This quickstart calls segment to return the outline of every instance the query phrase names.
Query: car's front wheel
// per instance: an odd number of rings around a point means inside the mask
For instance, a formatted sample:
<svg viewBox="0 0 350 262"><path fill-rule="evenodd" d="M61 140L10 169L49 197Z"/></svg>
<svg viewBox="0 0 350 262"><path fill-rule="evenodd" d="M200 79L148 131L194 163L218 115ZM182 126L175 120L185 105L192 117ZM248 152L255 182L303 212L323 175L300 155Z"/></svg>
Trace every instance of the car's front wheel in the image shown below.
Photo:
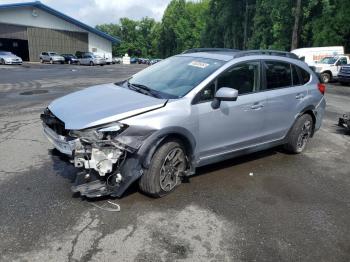
<svg viewBox="0 0 350 262"><path fill-rule="evenodd" d="M313 130L313 121L312 117L308 114L304 114L297 119L288 136L288 139L286 145L285 143L285 148L288 152L296 154L301 153L305 148L310 137L311 137Z"/></svg>
<svg viewBox="0 0 350 262"><path fill-rule="evenodd" d="M0 61L2 65L5 65L5 60L4 59L0 59L2 60Z"/></svg>
<svg viewBox="0 0 350 262"><path fill-rule="evenodd" d="M168 194L176 188L181 182L181 177L185 171L187 166L186 152L181 142L177 140L172 140L164 143L158 148L152 158L149 168L144 170L144 175L140 178L139 183L140 189L145 193L153 197L160 197L164 196Z"/></svg>

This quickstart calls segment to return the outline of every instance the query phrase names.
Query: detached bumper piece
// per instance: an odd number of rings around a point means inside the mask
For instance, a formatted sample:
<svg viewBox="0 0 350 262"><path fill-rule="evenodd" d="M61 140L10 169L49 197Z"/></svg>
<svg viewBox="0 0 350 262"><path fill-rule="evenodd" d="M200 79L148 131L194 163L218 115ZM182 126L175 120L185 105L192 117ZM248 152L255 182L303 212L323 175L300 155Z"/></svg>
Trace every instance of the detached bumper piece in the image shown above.
<svg viewBox="0 0 350 262"><path fill-rule="evenodd" d="M342 127L347 128L348 131L350 131L350 113L348 114L344 114L343 117L339 118L338 125L338 126Z"/></svg>

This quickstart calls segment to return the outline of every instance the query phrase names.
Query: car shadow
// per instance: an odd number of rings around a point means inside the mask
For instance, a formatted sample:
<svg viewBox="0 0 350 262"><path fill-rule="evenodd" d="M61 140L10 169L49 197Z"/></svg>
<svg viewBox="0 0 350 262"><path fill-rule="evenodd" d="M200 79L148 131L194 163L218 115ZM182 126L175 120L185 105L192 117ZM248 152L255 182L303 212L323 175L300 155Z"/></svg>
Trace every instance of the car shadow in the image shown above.
<svg viewBox="0 0 350 262"><path fill-rule="evenodd" d="M182 183L190 183L190 179L194 177L203 176L219 170L229 168L253 161L263 158L269 157L279 153L286 153L282 146L276 147L257 152L242 156L233 158L216 163L197 168L196 172L193 176L183 178ZM74 183L76 176L79 171L69 161L69 157L61 153L55 149L49 149L49 155L51 156L53 164L53 168L57 174L73 183ZM89 198L82 196L78 193L72 193L72 197L76 198L80 198L84 201L91 202L97 202L118 199L125 199L137 193L143 194L139 189L138 185L138 181L133 182L121 197L103 196L96 198Z"/></svg>
<svg viewBox="0 0 350 262"><path fill-rule="evenodd" d="M217 171L221 169L229 168L249 162L274 155L278 153L287 153L283 148L282 146L277 146L279 147L276 147L257 152L237 157L228 159L223 161L208 165L197 168L196 172L197 173L192 176L188 178L190 179L192 177L200 176L213 172Z"/></svg>

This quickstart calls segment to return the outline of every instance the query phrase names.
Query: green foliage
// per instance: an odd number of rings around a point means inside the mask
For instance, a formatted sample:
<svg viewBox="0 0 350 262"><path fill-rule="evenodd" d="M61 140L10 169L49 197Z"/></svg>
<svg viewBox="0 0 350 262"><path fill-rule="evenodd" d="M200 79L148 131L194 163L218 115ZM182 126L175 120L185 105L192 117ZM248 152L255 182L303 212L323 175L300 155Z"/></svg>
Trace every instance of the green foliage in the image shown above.
<svg viewBox="0 0 350 262"><path fill-rule="evenodd" d="M121 38L122 43L113 47L113 54L120 56L126 53L147 57L166 57L180 53L189 48L202 47L220 47L244 49L267 49L290 50L293 32L297 39L294 43L300 47L336 45L343 45L349 53L350 51L350 0L301 0L301 8L297 8L297 0L291 0L172 0L166 9L161 22L157 22L153 19L146 17L139 21L135 21L127 18L122 18L118 24L106 24L97 26L97 28L111 35Z"/></svg>

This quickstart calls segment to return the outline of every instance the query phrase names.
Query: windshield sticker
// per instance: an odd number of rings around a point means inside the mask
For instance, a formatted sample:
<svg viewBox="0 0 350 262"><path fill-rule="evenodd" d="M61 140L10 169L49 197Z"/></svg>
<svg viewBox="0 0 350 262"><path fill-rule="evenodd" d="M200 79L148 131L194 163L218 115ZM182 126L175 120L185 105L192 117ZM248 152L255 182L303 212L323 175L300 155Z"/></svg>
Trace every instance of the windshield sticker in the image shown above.
<svg viewBox="0 0 350 262"><path fill-rule="evenodd" d="M208 66L209 66L209 64L197 61L193 61L187 65L192 66L204 69L205 68Z"/></svg>

